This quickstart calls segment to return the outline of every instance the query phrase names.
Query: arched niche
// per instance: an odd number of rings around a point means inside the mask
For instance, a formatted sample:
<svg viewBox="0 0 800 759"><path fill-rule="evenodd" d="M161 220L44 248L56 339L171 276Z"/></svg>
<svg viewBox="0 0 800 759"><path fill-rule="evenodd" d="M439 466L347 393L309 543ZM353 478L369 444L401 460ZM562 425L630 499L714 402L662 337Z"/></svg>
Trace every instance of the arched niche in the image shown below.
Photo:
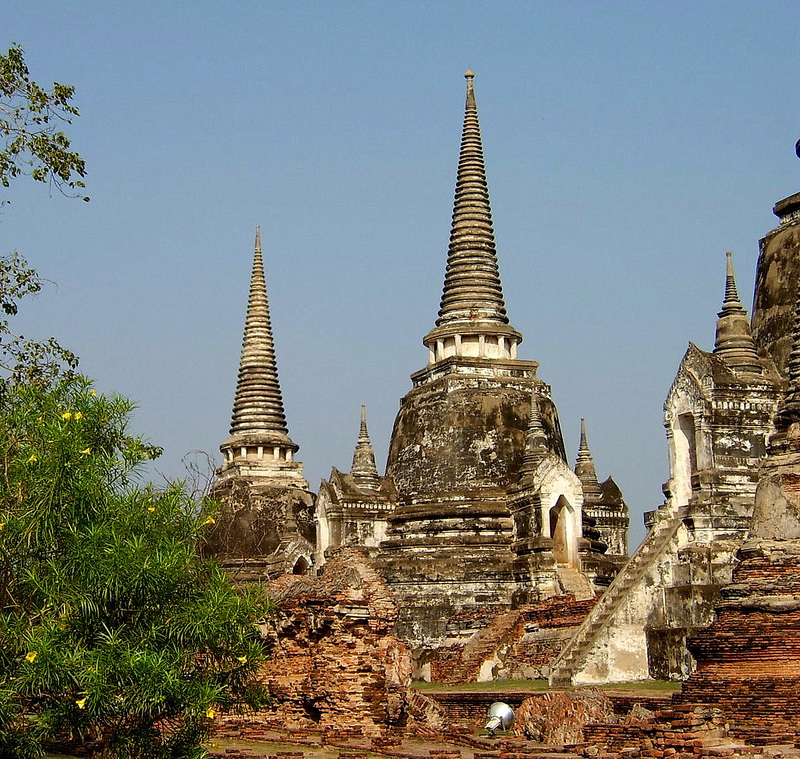
<svg viewBox="0 0 800 759"><path fill-rule="evenodd" d="M324 496L324 491L321 489L316 505L316 532L317 538L315 552L316 562L320 567L324 562L325 551L331 546L332 541L330 521L327 508L328 500Z"/></svg>
<svg viewBox="0 0 800 759"><path fill-rule="evenodd" d="M697 469L697 440L694 414L688 412L677 414L673 418L671 441L672 447L671 455L672 467L671 477L672 481L671 487L675 502L679 505L686 505L691 498L692 488L691 480Z"/></svg>
<svg viewBox="0 0 800 759"><path fill-rule="evenodd" d="M553 550L557 564L578 567L577 537L579 532L575 523L577 516L575 511L567 499L562 494L549 511L550 536L553 541Z"/></svg>
<svg viewBox="0 0 800 759"><path fill-rule="evenodd" d="M308 559L303 556L299 556L295 562L292 569L292 575L303 575L307 573L311 565Z"/></svg>

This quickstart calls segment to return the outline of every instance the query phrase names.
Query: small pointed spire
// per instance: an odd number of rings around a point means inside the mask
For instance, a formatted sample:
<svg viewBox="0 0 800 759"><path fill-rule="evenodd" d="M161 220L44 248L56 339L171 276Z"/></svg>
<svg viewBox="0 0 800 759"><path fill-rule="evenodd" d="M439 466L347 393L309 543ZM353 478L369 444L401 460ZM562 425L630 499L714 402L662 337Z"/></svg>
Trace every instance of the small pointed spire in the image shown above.
<svg viewBox="0 0 800 759"><path fill-rule="evenodd" d="M764 368L759 360L752 336L750 325L746 310L742 306L738 295L733 268L732 253L727 250L725 291L722 307L717 320L714 354L722 358L735 371L762 373Z"/></svg>
<svg viewBox="0 0 800 759"><path fill-rule="evenodd" d="M593 459L587 441L585 419L581 417L581 428L579 448L578 454L574 471L582 483L585 493L589 490L597 490L599 493L599 484Z"/></svg>
<svg viewBox="0 0 800 759"><path fill-rule="evenodd" d="M357 444L354 452L351 473L357 486L362 489L378 491L380 487L380 478L376 466L374 452L367 429L366 412L366 406L362 403L360 429Z"/></svg>
<svg viewBox="0 0 800 759"><path fill-rule="evenodd" d="M722 311L744 311L739 298L733 268L732 251L726 251L726 281L724 298Z"/></svg>
<svg viewBox="0 0 800 759"><path fill-rule="evenodd" d="M289 438L277 368L262 256L260 226L256 226L256 231L250 288L236 392L233 408L229 440L223 444L222 449L245 445L255 446L262 445L289 449L293 452L299 449Z"/></svg>
<svg viewBox="0 0 800 759"><path fill-rule="evenodd" d="M579 459L582 454L590 457L591 455L589 451L586 433L585 417L581 417L580 437L579 446Z"/></svg>
<svg viewBox="0 0 800 759"><path fill-rule="evenodd" d="M482 334L505 338L509 346L506 353L513 351L523 336L510 326L504 302L497 258L479 123L473 83L475 74L469 69L465 74L467 85L466 101L447 264L439 312L435 327L422 341L433 351L437 339L443 339L457 334Z"/></svg>
<svg viewBox="0 0 800 759"><path fill-rule="evenodd" d="M531 403L526 438L525 450L520 471L521 475L531 472L545 456L551 452L546 431L542 421L539 403L539 398L535 388L531 392Z"/></svg>

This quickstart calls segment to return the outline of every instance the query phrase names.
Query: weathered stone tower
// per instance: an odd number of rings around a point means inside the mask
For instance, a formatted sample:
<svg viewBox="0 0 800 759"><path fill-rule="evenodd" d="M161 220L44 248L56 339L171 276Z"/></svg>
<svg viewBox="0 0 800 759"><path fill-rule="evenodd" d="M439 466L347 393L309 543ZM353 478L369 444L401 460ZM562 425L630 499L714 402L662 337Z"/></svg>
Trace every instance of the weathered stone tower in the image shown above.
<svg viewBox="0 0 800 759"><path fill-rule="evenodd" d="M240 363L229 438L220 446L224 459L210 497L221 501L222 508L209 540L210 549L229 567L239 567L239 577L264 579L288 572L303 573L311 565L315 540L313 514L313 497L302 474L302 464L293 458L299 447L289 438L278 375L263 265L260 231L257 227L249 297Z"/></svg>
<svg viewBox="0 0 800 759"><path fill-rule="evenodd" d="M250 293L230 436L221 446L224 459L211 495L223 506L208 541L210 549L239 580L267 580L282 574L321 570L336 548L357 548L372 561L399 601L398 635L412 646L418 674L442 666L455 651L466 654L465 671L533 671L506 654L506 636L520 632L524 614L552 614L552 603L543 611L537 606L556 595L571 624L556 626L545 635L549 647L557 645L610 582L625 557L627 509L612 479L599 485L583 431L576 474L567 462L558 416L548 385L537 377L538 363L517 357L522 336L510 323L503 300L472 74L469 70L448 257L438 317L423 342L428 350L428 365L411 376L413 387L403 400L394 425L385 477L378 473L364 409L350 473L333 470L315 498L294 455L299 447L289 437L278 378L259 233L256 238ZM498 643L486 662L475 660L472 636L487 637ZM593 515L583 514L587 492ZM604 556L612 542L616 555Z"/></svg>
<svg viewBox="0 0 800 759"><path fill-rule="evenodd" d="M757 350L771 358L781 376L786 378L791 344L793 309L800 278L800 192L775 203L773 213L779 218L779 225L765 236L759 243L760 251L757 267L753 302L752 325L753 336Z"/></svg>
<svg viewBox="0 0 800 759"><path fill-rule="evenodd" d="M733 582L722 589L713 624L689 640L689 648L697 661L697 670L683 686L681 697L684 701L713 702L720 706L731 726L731 734L757 743L776 742L775 733L781 734L780 743L794 743L800 735L800 646L797 633L800 626L800 456L800 302L799 298L794 309L790 353L786 358L788 388L775 419L775 429L769 441L767 454L761 464L750 536L737 552L738 562L733 571Z"/></svg>
<svg viewBox="0 0 800 759"><path fill-rule="evenodd" d="M724 302L718 315L714 351L709 354L690 344L665 404L665 421L670 459L670 479L664 491L673 506L689 506L679 533L680 543L669 571L663 573L662 597L649 616L646 625L650 674L658 678L685 677L694 665L684 646L688 635L710 623L720 588L730 582L736 551L748 534L760 461L766 451L766 442L780 395L780 382L771 360L757 355L745 309L740 303L733 272L732 254L728 251Z"/></svg>
<svg viewBox="0 0 800 759"><path fill-rule="evenodd" d="M403 399L393 429L386 471L398 490L398 506L390 516L387 537L380 547L379 567L400 602L399 634L417 647L436 646L444 636L448 619L458 610L481 607L486 615L511 603L521 574L513 550L515 526L507 501L509 488L517 483L524 460L532 396L535 400L540 439L553 461L561 461L575 496L553 487L553 501L537 505L546 540L561 553L557 557L565 565L579 566L576 544L581 535L580 483L567 465L557 412L547 385L536 376L537 362L520 360L516 353L523 336L510 325L504 302L498 266L472 73L468 70L466 101L447 264L438 318L423 342L429 352L428 366L412 375L413 388ZM554 573L547 569L549 587L555 592ZM527 525L525 540L536 538ZM551 511L560 497L562 508Z"/></svg>
<svg viewBox="0 0 800 759"><path fill-rule="evenodd" d="M604 555L607 547L601 540L593 520L585 515L585 492L581 481L562 458L549 449L547 436L542 424L537 394L533 391L524 455L517 481L508 488L507 504L514 521L514 541L512 546L517 584L515 604L542 601L553 596L570 593L578 600L586 600L594 597L597 588L607 586L617 569Z"/></svg>
<svg viewBox="0 0 800 759"><path fill-rule="evenodd" d="M578 455L574 471L581 483L584 496L583 512L585 517L592 520L600 538L607 548L607 558L622 562L628 558L628 533L630 520L628 507L623 499L622 492L611 476L599 483L594 462L587 440L585 419L581 419L581 429Z"/></svg>
<svg viewBox="0 0 800 759"><path fill-rule="evenodd" d="M746 312L740 303L733 273L732 254L727 254L726 284L723 306L718 315L714 351L709 354L690 344L665 402L665 421L670 459L670 479L667 484L668 496L675 504L693 504L694 530L700 540L720 539L723 535L740 540L746 535L752 510L752 498L757 480L757 466L766 451L766 440L779 396L779 382L771 361L757 355Z"/></svg>
<svg viewBox="0 0 800 759"><path fill-rule="evenodd" d="M396 504L396 491L390 478L380 476L377 471L374 452L367 429L366 410L362 405L360 429L350 473L344 473L333 467L328 480L322 480L316 502L317 543L315 553L315 566L320 567L326 562L326 552L345 546L356 548L366 551L377 548L386 535L388 517Z"/></svg>
<svg viewBox="0 0 800 759"><path fill-rule="evenodd" d="M593 597L594 591L589 581L580 572L580 551L583 522L582 513L584 497L580 481L562 458L550 450L547 436L542 423L536 391L531 394L531 404L524 454L517 481L508 488L508 507L514 521L514 542L512 547L515 558L515 569L518 588L515 599L521 602L538 601L562 593L566 578L572 579L570 589L581 599Z"/></svg>
<svg viewBox="0 0 800 759"><path fill-rule="evenodd" d="M690 343L665 402L665 423L670 459L670 478L664 487L667 503L647 516L649 534L556 661L550 678L553 685L646 679L683 679L694 664L686 648L686 637L710 623L720 588L730 582L735 553L747 535L758 477L757 466L766 449L766 440L780 394L780 382L770 359L757 355L746 313L738 298L730 252L727 256L725 291L722 308L718 315L714 351L709 353Z"/></svg>

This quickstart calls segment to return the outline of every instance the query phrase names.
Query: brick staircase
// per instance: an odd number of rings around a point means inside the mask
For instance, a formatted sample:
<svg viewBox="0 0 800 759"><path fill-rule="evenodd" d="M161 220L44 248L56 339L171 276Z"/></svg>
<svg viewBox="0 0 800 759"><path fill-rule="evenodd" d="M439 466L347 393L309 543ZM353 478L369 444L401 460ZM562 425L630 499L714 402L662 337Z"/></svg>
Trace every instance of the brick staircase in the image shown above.
<svg viewBox="0 0 800 759"><path fill-rule="evenodd" d="M492 658L498 648L509 642L515 629L521 621L522 613L518 610L503 613L497 616L489 625L475 633L462 650L461 654L448 674L441 682L448 684L457 684L476 681L483 663Z"/></svg>
<svg viewBox="0 0 800 759"><path fill-rule="evenodd" d="M657 521L637 550L620 572L553 663L550 678L550 687L569 687L577 670L586 660L598 635L611 621L632 587L643 578L644 574L659 558L678 530L688 510L686 506L675 508L665 505L659 509Z"/></svg>

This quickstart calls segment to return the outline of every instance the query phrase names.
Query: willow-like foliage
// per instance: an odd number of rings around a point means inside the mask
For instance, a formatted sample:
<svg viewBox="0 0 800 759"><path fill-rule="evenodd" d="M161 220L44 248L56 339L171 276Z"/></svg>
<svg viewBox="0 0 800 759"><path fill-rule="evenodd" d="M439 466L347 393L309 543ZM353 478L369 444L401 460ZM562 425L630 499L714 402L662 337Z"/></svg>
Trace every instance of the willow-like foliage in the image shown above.
<svg viewBox="0 0 800 759"><path fill-rule="evenodd" d="M118 757L200 757L216 710L260 702L264 696L253 675L263 656L256 623L268 612L268 602L261 593L238 594L219 567L201 556L198 547L214 516L176 484L162 489L138 485L137 468L160 451L126 432L131 403L123 398L98 395L84 377L66 375L49 384L8 382L0 402L0 757L37 757L48 742L83 744L96 754Z"/></svg>

